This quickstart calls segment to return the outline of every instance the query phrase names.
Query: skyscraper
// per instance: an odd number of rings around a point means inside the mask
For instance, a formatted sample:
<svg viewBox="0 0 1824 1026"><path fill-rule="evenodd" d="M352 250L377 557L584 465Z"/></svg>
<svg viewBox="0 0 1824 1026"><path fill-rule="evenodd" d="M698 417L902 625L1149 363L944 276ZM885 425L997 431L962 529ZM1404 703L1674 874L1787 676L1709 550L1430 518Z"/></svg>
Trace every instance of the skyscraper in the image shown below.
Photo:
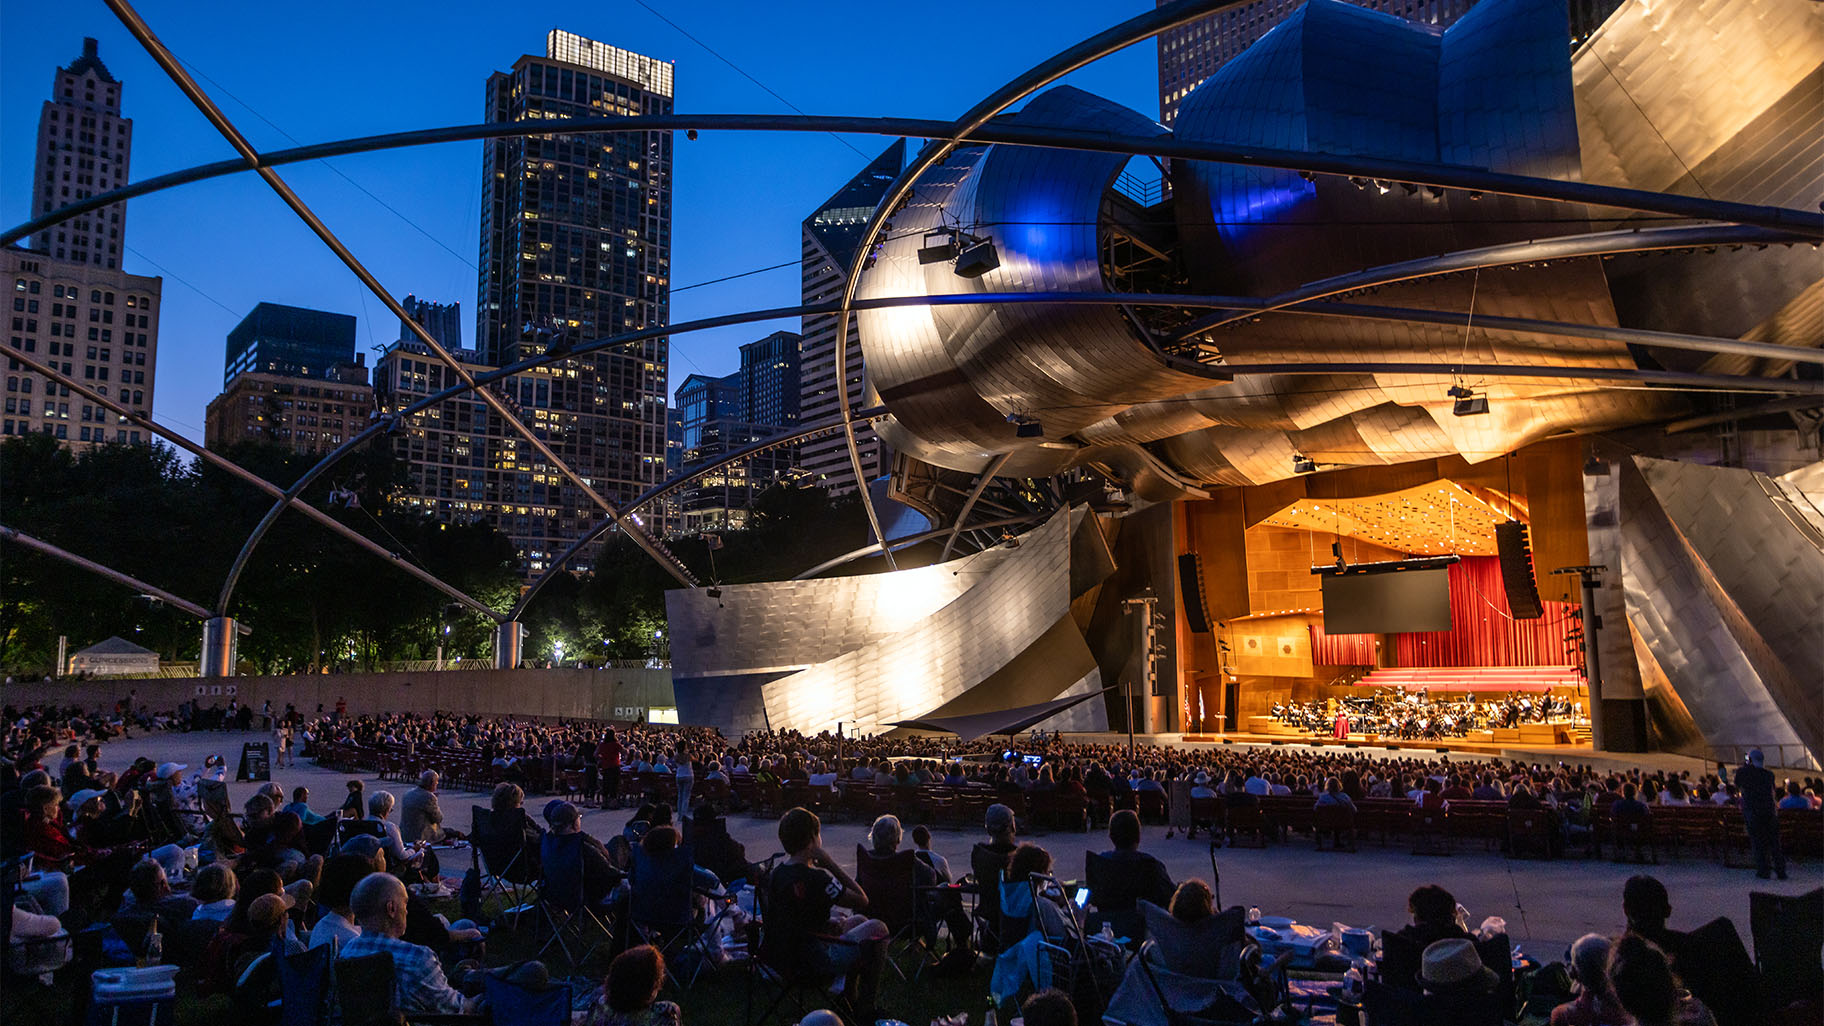
<svg viewBox="0 0 1824 1026"><path fill-rule="evenodd" d="M81 56L55 74L52 97L43 104L39 126L31 210L34 216L127 184L133 122L120 116L122 87L99 58L97 40L85 37ZM35 235L32 247L50 257L119 270L125 243L125 201L71 219Z"/></svg>
<svg viewBox="0 0 1824 1026"><path fill-rule="evenodd" d="M899 139L802 222L802 300L806 305L838 300L867 222L904 163L904 141ZM837 316L827 314L802 317L800 423L807 426L840 417L836 376ZM847 494L856 484L841 433L809 441L802 449L802 466L834 494ZM847 377L850 403L858 408L863 398L863 362L856 319L851 315L844 372ZM891 460L885 446L867 426L857 426L856 437L865 476L871 479L887 471Z"/></svg>
<svg viewBox="0 0 1824 1026"><path fill-rule="evenodd" d="M681 444L686 451L701 449L705 430L718 421L739 421L741 417L741 383L739 372L714 379L702 374L690 374L676 391L676 408L681 420Z"/></svg>
<svg viewBox="0 0 1824 1026"><path fill-rule="evenodd" d="M1304 4L1305 0L1255 0L1217 13L1160 34L1157 39L1161 123L1170 126L1184 97L1222 66L1241 53ZM1352 4L1443 29L1453 24L1474 6L1476 0L1347 0ZM1619 6L1622 0L1568 0L1570 45L1575 47L1585 39ZM1156 0L1156 6L1163 6L1171 0Z"/></svg>
<svg viewBox="0 0 1824 1026"><path fill-rule="evenodd" d="M407 314L417 321L439 344L453 353L462 348L461 314L459 302L441 303L418 299L415 295L409 294L400 302ZM412 341L418 338L402 320L400 327L399 341Z"/></svg>
<svg viewBox="0 0 1824 1026"><path fill-rule="evenodd" d="M121 262L125 247L125 202L85 214L33 235L31 249L8 247L0 255L0 275L12 280L13 296L8 345L142 415L152 412L162 279L125 273ZM83 54L54 75L52 96L41 109L33 182L32 213L38 216L126 183L132 122L120 117L122 86L100 61L95 39L84 39ZM108 442L135 443L150 441L151 436L114 413L29 370L17 361L8 361L2 434L45 433L78 450Z"/></svg>
<svg viewBox="0 0 1824 1026"><path fill-rule="evenodd" d="M498 367L544 351L555 339L588 340L668 323L672 141L670 132L603 133L499 139L485 144L476 346L481 363ZM613 502L625 502L661 477L664 468L668 339L657 338L571 359L517 378L517 401L561 458ZM527 55L487 80L485 120L497 122L552 118L658 115L672 113L673 65L554 29L544 56ZM493 461L505 473L498 527L514 540L528 569L538 568L603 515L584 495L520 442L509 442Z"/></svg>
<svg viewBox="0 0 1824 1026"><path fill-rule="evenodd" d="M256 372L288 377L332 380L338 367L352 364L355 356L356 318L348 315L261 301L227 336L224 364L224 387L239 373Z"/></svg>
<svg viewBox="0 0 1824 1026"><path fill-rule="evenodd" d="M738 375L741 391L741 417L749 423L781 433L797 429L799 421L801 378L801 336L793 332L780 331L740 347L740 368Z"/></svg>

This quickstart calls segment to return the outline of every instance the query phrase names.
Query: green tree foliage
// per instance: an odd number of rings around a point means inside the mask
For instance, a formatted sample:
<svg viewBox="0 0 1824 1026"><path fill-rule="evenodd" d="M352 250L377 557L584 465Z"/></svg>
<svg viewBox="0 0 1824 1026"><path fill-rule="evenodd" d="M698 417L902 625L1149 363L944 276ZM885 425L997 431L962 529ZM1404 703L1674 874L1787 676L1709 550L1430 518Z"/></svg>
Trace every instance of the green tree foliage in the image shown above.
<svg viewBox="0 0 1824 1026"><path fill-rule="evenodd" d="M167 446L107 445L76 455L42 434L0 443L0 522L213 610L243 540L274 505L267 494L204 462L188 463ZM445 660L489 658L494 623L294 510L280 514L236 580L229 612L253 631L240 640L244 672L310 672L369 669L384 661L432 659L441 639ZM194 660L201 640L196 619L66 563L7 543L0 551L0 668L12 674L51 672L59 634L68 637L72 652L116 634L157 651L168 661ZM511 542L489 525L445 525L386 498L402 472L383 444L354 454L303 492L303 499L394 553L397 561L417 564L497 611L508 611L523 587ZM665 591L679 585L624 535L610 533L585 567L559 574L536 595L524 615L527 660L544 663L562 643L565 663L646 658L665 649ZM718 548L702 537L670 541L674 553L704 582L733 583L783 579L866 544L869 535L858 498L831 499L823 489L778 486L759 497L747 530L720 534ZM222 452L229 459L275 484L297 481L317 460L279 447L249 443Z"/></svg>

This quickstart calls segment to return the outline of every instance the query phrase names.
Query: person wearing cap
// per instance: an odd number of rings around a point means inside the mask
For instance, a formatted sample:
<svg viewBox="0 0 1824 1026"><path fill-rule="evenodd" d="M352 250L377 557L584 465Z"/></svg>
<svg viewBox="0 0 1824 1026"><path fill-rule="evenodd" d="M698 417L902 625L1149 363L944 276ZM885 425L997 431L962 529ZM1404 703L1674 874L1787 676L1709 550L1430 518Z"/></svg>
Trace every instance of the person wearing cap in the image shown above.
<svg viewBox="0 0 1824 1026"><path fill-rule="evenodd" d="M601 903L620 881L622 874L616 869L603 844L599 839L582 831L579 811L573 803L556 798L545 805L543 816L549 829L540 842L540 864L547 864L559 838L570 834L583 833L581 849L583 888L586 901L592 905Z"/></svg>
<svg viewBox="0 0 1824 1026"><path fill-rule="evenodd" d="M466 998L447 981L437 955L431 948L403 940L407 923L408 894L403 883L388 873L375 873L359 881L351 893L350 908L362 933L340 949L341 959L377 954L389 955L394 967L397 1006L408 1018L414 1014L462 1014L476 1011L477 999Z"/></svg>
<svg viewBox="0 0 1824 1026"><path fill-rule="evenodd" d="M1735 773L1735 783L1739 791L1744 823L1755 864L1756 876L1763 880L1775 874L1781 881L1788 878L1785 857L1781 849L1774 792L1776 780L1773 774L1764 768L1764 753L1758 748L1749 751L1743 764Z"/></svg>
<svg viewBox="0 0 1824 1026"><path fill-rule="evenodd" d="M1560 1004L1552 1010L1549 1026L1606 1026L1627 1021L1628 1016L1615 995L1607 977L1607 965L1612 945L1610 939L1598 934L1586 934L1573 943L1567 957L1571 978L1579 988L1574 1000Z"/></svg>
<svg viewBox="0 0 1824 1026"><path fill-rule="evenodd" d="M1423 1021L1449 1022L1461 1026L1500 1026L1504 1019L1498 992L1499 980L1495 973L1483 963L1474 943L1469 939L1453 938L1434 942L1423 950L1418 981L1424 993L1421 1003Z"/></svg>
<svg viewBox="0 0 1824 1026"><path fill-rule="evenodd" d="M189 833L179 813L177 789L182 783L182 776L188 765L175 762L165 762L156 767L153 780L146 790L148 801L147 813L156 823L160 837L186 839Z"/></svg>

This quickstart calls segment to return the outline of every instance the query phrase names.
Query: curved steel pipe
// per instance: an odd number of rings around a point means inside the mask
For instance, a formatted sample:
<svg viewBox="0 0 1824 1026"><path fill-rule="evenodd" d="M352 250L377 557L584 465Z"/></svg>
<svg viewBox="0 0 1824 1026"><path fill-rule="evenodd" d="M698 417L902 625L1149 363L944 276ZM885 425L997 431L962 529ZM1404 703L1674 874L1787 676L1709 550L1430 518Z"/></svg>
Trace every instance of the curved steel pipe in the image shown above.
<svg viewBox="0 0 1824 1026"><path fill-rule="evenodd" d="M830 569L878 552L880 547L876 544L870 544L841 555L798 574L792 580L806 580ZM1003 518L967 525L964 530L980 530L1012 526L1043 518L1049 513L1034 513ZM952 527L942 527L893 541L890 547L896 551L944 536L951 531Z"/></svg>
<svg viewBox="0 0 1824 1026"><path fill-rule="evenodd" d="M4 525L0 523L0 537L158 599L163 602L200 619L210 619L213 615L209 610L126 574Z"/></svg>
<svg viewBox="0 0 1824 1026"><path fill-rule="evenodd" d="M878 309L930 305L965 305L1024 302L1094 305L1158 305L1244 309L1268 302L1255 298L1175 294L1107 293L1021 293L1015 292L872 298L852 302L852 309ZM1726 352L1780 359L1805 359L1814 352L1777 345L1600 326L1589 326L1508 318L1501 326L1505 330L1522 326L1543 334L1584 335L1701 351ZM654 338L769 320L837 312L841 304L830 302L726 314L660 327L646 328L577 345L568 355L577 355ZM475 376L476 385L459 384L416 400L388 419L371 424L313 466L294 487L303 488L396 419L401 420L478 387L566 357L543 355ZM1408 320L1403 311L1379 307L1316 303L1286 310L1290 313L1396 320ZM1746 391L1780 385L1779 380L1744 376L1721 379L1733 383L1724 387ZM282 502L248 539L236 564L243 562L258 544ZM656 488L676 487L705 470L700 468ZM628 506L630 512L656 496L651 489ZM1424 320L1437 315L1435 311L1418 311ZM830 423L815 430L833 430L838 426ZM1493 324L1491 318L1481 317L1477 323Z"/></svg>
<svg viewBox="0 0 1824 1026"><path fill-rule="evenodd" d="M854 429L846 360L852 311L860 275L883 232L886 221L909 198L917 180L989 120L1023 98L1073 70L1165 30L1242 3L1247 0L1178 0L1134 17L1074 45L1033 67L990 94L958 118L945 139L929 141L891 183L866 223L845 276L836 323L835 361L838 408L843 417L845 444L867 519L890 569L896 568L891 549L883 533L866 481Z"/></svg>
<svg viewBox="0 0 1824 1026"><path fill-rule="evenodd" d="M967 495L953 522L938 561L946 561L963 529L967 518L986 487L1006 464L1013 454L1011 450L997 456L978 476L976 481Z"/></svg>
<svg viewBox="0 0 1824 1026"><path fill-rule="evenodd" d="M105 0L112 11L213 126L255 170L262 179L363 284L403 324L463 382L473 385L472 373L418 323L341 240L272 168L258 165L258 155L250 143L186 71L127 0ZM483 388L476 393L485 405L521 436L546 463L553 467L682 584L694 586L694 578L670 554L648 537L639 522L626 522L619 511L592 484L565 461L497 395Z"/></svg>
<svg viewBox="0 0 1824 1026"><path fill-rule="evenodd" d="M976 142L1205 161L1343 176L1352 176L1705 220L1718 220L1805 232L1812 238L1824 237L1824 214L1807 211L1449 166L1350 155L1256 147L1241 147L1164 137L1131 137L1040 126L988 123L968 137ZM465 125L364 136L259 153L256 163L241 159L217 161L163 174L76 201L0 232L0 245L10 244L67 220L122 201L213 178L294 163L399 148L530 135L556 135L613 131L699 131L835 133L943 139L953 123L930 119L798 115L676 114Z"/></svg>
<svg viewBox="0 0 1824 1026"><path fill-rule="evenodd" d="M765 438L705 463L694 466L676 476L650 488L624 507L624 511L631 514L641 507L666 495L694 479L771 449L824 435L840 429L840 421L826 421L793 433ZM587 546L608 532L615 525L612 520L603 519L597 522L570 544L532 584L523 590L519 600L508 614L510 619L520 619L538 592ZM874 420L887 416L884 406L863 411L857 419Z"/></svg>
<svg viewBox="0 0 1824 1026"><path fill-rule="evenodd" d="M1180 329L1173 337L1178 341L1257 315L1348 292L1419 278L1506 265L1638 252L1731 244L1780 244L1806 241L1804 237L1787 231L1735 225L1701 225L1582 233L1457 251L1380 266L1316 281L1265 299L1264 303L1247 313L1209 316Z"/></svg>
<svg viewBox="0 0 1824 1026"><path fill-rule="evenodd" d="M369 552L387 559L405 572L466 606L493 618L499 619L499 613L389 550L313 506L298 500L297 495L281 488L212 451L101 394L26 353L8 349L9 356L22 366L68 388L73 392L160 437L202 460L280 500L265 516L272 521L288 507L295 509ZM225 599L219 611L204 616L228 615Z"/></svg>
<svg viewBox="0 0 1824 1026"><path fill-rule="evenodd" d="M1791 379L1749 378L1738 376L1594 366L1473 365L1432 362L1302 362L1221 365L1236 375L1361 375L1402 374L1480 377L1535 378L1613 381L1670 388L1792 395L1824 395L1824 381Z"/></svg>

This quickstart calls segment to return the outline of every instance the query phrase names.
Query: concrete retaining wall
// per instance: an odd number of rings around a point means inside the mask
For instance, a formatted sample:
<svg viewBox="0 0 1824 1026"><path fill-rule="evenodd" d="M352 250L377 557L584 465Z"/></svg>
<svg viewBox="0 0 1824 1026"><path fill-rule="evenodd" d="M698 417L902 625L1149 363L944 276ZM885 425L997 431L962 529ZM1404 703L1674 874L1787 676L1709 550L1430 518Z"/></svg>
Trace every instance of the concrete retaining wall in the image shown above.
<svg viewBox="0 0 1824 1026"><path fill-rule="evenodd" d="M33 681L7 684L0 688L0 701L17 706L47 702L91 708L107 706L137 690L137 703L158 711L173 710L186 699L226 706L231 696L257 710L268 700L280 711L289 702L309 716L320 706L329 711L343 698L352 714L409 711L423 713L438 711L554 718L643 719L648 709L675 707L670 670L637 668L484 670L480 669L416 673L256 676L209 679L174 678Z"/></svg>

